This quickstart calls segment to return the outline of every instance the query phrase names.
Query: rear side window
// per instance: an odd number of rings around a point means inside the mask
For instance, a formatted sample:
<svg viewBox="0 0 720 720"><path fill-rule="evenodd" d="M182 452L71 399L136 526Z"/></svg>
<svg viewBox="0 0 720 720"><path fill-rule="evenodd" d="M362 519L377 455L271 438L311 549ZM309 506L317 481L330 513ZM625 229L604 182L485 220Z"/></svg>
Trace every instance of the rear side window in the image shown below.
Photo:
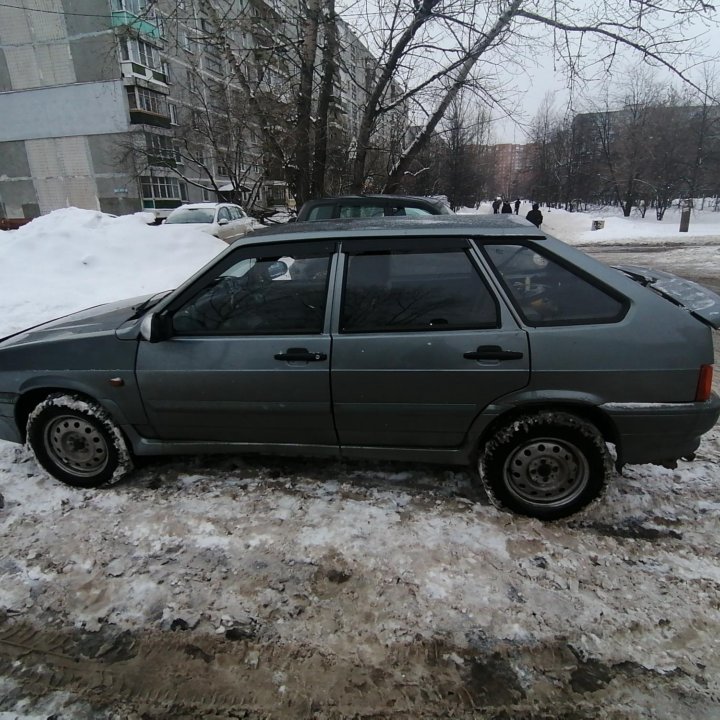
<svg viewBox="0 0 720 720"><path fill-rule="evenodd" d="M388 210L388 214L392 216L401 216L416 217L427 216L433 214L428 210L423 208L398 205L391 205Z"/></svg>
<svg viewBox="0 0 720 720"><path fill-rule="evenodd" d="M444 252L376 252L348 256L346 263L346 276L341 318L341 331L346 333L416 331L441 331L498 327L498 308L494 297L465 251L455 250Z"/></svg>
<svg viewBox="0 0 720 720"><path fill-rule="evenodd" d="M313 207L308 214L307 220L311 221L316 220L331 219L333 216L334 205L318 205L320 206Z"/></svg>
<svg viewBox="0 0 720 720"><path fill-rule="evenodd" d="M607 323L619 321L626 313L626 301L549 256L523 245L504 245L485 245L484 250L495 271L505 286L516 307L527 324L537 326Z"/></svg>
<svg viewBox="0 0 720 720"><path fill-rule="evenodd" d="M384 205L359 205L355 204L349 205L344 205L340 204L339 218L359 218L380 217L384 216Z"/></svg>

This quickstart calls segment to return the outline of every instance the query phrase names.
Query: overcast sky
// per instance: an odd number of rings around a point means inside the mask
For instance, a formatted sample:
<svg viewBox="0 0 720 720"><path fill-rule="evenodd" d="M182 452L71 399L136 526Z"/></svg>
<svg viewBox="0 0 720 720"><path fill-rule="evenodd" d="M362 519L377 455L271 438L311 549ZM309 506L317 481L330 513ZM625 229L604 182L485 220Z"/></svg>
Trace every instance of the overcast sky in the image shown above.
<svg viewBox="0 0 720 720"><path fill-rule="evenodd" d="M496 112L493 127L493 140L498 143L514 143L521 144L529 141L526 133L547 94L552 93L554 97L554 105L559 112L564 112L572 95L573 99L573 109L578 113L586 109L583 96L600 99L605 96L601 82L585 85L577 84L572 94L568 88L568 80L563 67L553 60L552 53L539 50L535 57L536 66L527 64L524 72L512 75L507 81L518 89L518 111L511 118L503 117L502 113ZM707 45L705 52L706 57L720 58L720 29L704 23L696 23L697 33L702 35ZM624 61L615 65L611 81L618 87L626 79L627 69L637 67L640 62L639 55L627 50ZM657 70L658 79L665 79L680 89L681 81L665 70ZM713 63L720 90L720 59ZM701 84L702 73L698 71L693 78ZM720 13L715 12L715 16L719 17Z"/></svg>

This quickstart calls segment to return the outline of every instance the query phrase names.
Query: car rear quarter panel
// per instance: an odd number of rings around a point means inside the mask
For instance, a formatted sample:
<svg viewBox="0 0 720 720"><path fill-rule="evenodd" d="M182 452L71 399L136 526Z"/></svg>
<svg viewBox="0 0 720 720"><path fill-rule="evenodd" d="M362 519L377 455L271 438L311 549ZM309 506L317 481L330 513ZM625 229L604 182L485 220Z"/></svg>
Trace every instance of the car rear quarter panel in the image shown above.
<svg viewBox="0 0 720 720"><path fill-rule="evenodd" d="M556 250L578 267L627 298L628 310L619 322L551 327L529 328L532 363L532 376L527 392L570 391L589 395L605 402L692 402L695 396L700 365L713 363L714 356L711 330L686 311L606 265L574 249L549 240L545 246L552 252Z"/></svg>

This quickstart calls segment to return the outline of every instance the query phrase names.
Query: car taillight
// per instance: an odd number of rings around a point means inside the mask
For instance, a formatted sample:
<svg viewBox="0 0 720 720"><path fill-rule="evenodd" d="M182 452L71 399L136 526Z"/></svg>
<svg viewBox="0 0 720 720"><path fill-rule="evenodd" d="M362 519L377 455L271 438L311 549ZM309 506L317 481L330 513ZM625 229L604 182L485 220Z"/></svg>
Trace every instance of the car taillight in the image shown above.
<svg viewBox="0 0 720 720"><path fill-rule="evenodd" d="M707 401L711 394L713 374L713 365L706 364L701 366L700 369L696 393L695 400L701 402Z"/></svg>

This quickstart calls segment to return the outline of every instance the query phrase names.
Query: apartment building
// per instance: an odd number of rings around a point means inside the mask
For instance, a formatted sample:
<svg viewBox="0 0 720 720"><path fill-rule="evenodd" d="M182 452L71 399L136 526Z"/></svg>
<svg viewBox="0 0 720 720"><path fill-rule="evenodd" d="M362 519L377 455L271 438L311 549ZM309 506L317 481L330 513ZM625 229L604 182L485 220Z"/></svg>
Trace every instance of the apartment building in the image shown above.
<svg viewBox="0 0 720 720"><path fill-rule="evenodd" d="M14 0L18 7L0 3L0 217L31 217L70 205L121 214L148 208L161 217L181 203L223 198L262 204L282 203L288 198L287 184L267 166L259 120L248 113L246 87L238 84L229 55L202 0ZM255 89L267 96L280 116L290 100L285 89L293 71L277 48L277 37L291 41L299 26L297 0L229 0L225 17L234 9L233 30L222 29ZM341 48L347 111L341 119L344 132L354 132L364 99L370 53L343 23Z"/></svg>

